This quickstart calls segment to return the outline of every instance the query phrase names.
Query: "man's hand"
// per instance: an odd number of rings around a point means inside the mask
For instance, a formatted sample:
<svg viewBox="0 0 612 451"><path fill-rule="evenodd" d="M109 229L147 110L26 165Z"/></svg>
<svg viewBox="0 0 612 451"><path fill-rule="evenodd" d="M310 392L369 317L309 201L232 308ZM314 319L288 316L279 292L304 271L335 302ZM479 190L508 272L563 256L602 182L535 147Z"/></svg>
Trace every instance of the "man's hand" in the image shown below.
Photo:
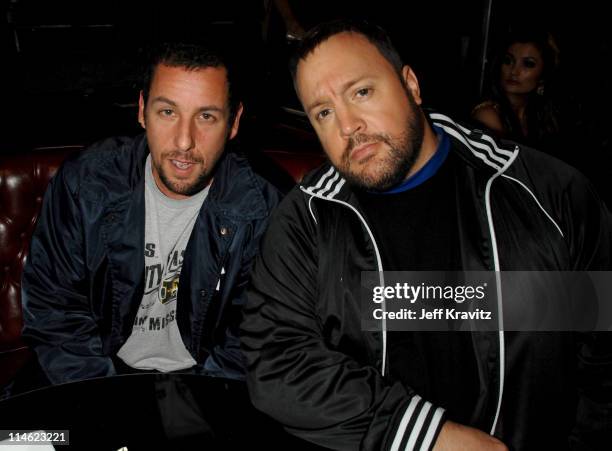
<svg viewBox="0 0 612 451"><path fill-rule="evenodd" d="M461 425L450 421L446 421L442 428L434 446L433 451L504 451L508 451L508 448L499 440L477 429Z"/></svg>

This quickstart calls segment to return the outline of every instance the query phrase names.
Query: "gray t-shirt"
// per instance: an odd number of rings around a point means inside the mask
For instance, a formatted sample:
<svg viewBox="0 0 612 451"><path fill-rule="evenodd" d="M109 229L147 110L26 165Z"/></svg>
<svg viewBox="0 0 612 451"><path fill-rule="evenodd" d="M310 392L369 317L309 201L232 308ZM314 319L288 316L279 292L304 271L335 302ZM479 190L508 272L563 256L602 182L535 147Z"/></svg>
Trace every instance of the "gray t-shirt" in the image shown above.
<svg viewBox="0 0 612 451"><path fill-rule="evenodd" d="M176 303L184 252L201 207L208 193L208 187L187 199L177 200L167 197L159 190L152 176L151 159L150 155L146 159L145 174L145 207L146 211L144 256L145 262L145 280L144 295L133 325L132 333L117 355L130 367L146 370L156 370L164 372L179 370L191 367L197 364L185 347L181 337L176 319Z"/></svg>

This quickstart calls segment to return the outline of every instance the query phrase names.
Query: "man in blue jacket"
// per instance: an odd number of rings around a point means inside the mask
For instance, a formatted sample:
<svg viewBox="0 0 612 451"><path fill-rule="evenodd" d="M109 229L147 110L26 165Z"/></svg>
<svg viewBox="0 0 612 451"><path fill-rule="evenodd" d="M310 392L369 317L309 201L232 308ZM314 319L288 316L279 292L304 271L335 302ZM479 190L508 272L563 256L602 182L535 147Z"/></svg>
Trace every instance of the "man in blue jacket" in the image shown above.
<svg viewBox="0 0 612 451"><path fill-rule="evenodd" d="M32 242L23 277L24 337L33 346L46 377L54 384L87 378L112 375L125 370L153 370L164 372L190 369L203 374L239 379L243 377L243 363L237 336L238 320L250 267L269 214L280 198L276 189L253 172L246 160L225 150L227 142L237 135L242 111L228 67L219 54L198 44L162 44L150 63L140 95L138 120L147 133L135 138L113 138L98 143L66 161L50 183Z"/></svg>

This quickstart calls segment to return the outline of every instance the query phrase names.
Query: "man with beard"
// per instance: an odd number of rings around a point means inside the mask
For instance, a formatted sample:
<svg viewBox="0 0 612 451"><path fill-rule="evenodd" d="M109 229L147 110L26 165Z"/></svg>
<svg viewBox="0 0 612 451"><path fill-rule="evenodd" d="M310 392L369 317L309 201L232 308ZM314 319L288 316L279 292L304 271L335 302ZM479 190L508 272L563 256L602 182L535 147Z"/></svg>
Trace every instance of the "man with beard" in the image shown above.
<svg viewBox="0 0 612 451"><path fill-rule="evenodd" d="M610 356L602 341L574 342L574 335L491 332L388 332L384 323L374 332L362 329L361 277L362 271L610 270L612 241L609 215L585 179L571 168L536 151L507 142L500 143L441 114L424 115L418 81L410 67L404 66L384 31L364 22L340 21L318 25L305 36L292 64L296 92L331 162L308 176L285 199L273 215L254 268L240 336L246 357L250 395L256 407L282 422L288 431L302 438L333 449L395 450L566 449L570 446L596 446L609 430L610 401L596 388L602 379L610 381ZM578 388L577 380L589 381Z"/></svg>
<svg viewBox="0 0 612 451"><path fill-rule="evenodd" d="M218 52L195 43L167 43L159 46L147 68L139 101L138 119L146 134L133 138L112 138L96 144L65 162L48 187L23 276L24 338L33 346L45 376L54 384L133 371L192 371L201 374L238 379L244 378L243 359L238 345L238 320L250 267L269 214L279 200L278 190L254 173L244 158L224 149L238 131L242 108L228 66Z"/></svg>

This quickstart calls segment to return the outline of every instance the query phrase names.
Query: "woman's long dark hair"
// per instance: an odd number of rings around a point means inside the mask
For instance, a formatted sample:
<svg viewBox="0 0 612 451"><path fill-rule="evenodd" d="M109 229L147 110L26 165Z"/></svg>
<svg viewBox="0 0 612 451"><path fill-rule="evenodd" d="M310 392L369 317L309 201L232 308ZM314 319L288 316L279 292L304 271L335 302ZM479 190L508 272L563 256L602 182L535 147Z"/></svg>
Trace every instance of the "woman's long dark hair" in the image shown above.
<svg viewBox="0 0 612 451"><path fill-rule="evenodd" d="M505 137L533 146L543 148L556 139L560 130L558 109L555 97L555 75L558 62L558 52L551 42L548 33L526 30L520 30L512 33L505 39L494 60L493 64L491 97L499 106L500 118L506 132ZM508 99L500 85L501 66L508 49L513 43L532 43L542 54L544 68L541 78L544 82L543 89L539 94L536 89L528 95L526 110L527 130L527 135L524 135L519 119L513 110Z"/></svg>

